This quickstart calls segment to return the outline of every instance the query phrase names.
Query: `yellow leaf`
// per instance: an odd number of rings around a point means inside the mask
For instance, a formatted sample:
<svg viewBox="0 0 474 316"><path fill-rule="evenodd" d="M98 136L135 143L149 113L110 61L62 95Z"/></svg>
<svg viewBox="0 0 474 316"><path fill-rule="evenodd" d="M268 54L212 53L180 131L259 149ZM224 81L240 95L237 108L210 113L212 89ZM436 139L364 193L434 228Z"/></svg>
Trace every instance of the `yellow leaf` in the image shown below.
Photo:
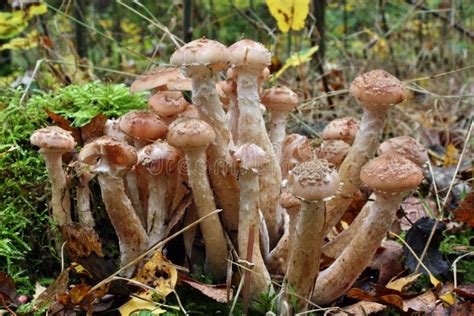
<svg viewBox="0 0 474 316"><path fill-rule="evenodd" d="M13 12L0 12L0 39L4 39L13 37L17 35L25 29L28 25L28 20L26 16L23 11L15 11Z"/></svg>
<svg viewBox="0 0 474 316"><path fill-rule="evenodd" d="M430 282L436 287L442 283L435 277L430 273L429 274Z"/></svg>
<svg viewBox="0 0 474 316"><path fill-rule="evenodd" d="M410 275L406 277L397 279L395 280L391 280L386 286L386 288L396 290L401 292L409 286L413 284L419 277L422 273L417 273L419 274Z"/></svg>
<svg viewBox="0 0 474 316"><path fill-rule="evenodd" d="M307 17L309 12L309 0L267 0L266 2L271 14L277 21L278 27L283 33L287 33L290 29L295 30L299 30L303 29Z"/></svg>
<svg viewBox="0 0 474 316"><path fill-rule="evenodd" d="M457 164L459 153L457 149L454 145L450 143L447 147L446 150L446 152L443 158L443 166L446 167Z"/></svg>
<svg viewBox="0 0 474 316"><path fill-rule="evenodd" d="M155 288L157 294L163 298L173 292L176 285L178 276L177 271L170 261L163 256L160 251L156 251L152 258L148 261L134 279L137 282L151 286Z"/></svg>
<svg viewBox="0 0 474 316"><path fill-rule="evenodd" d="M439 298L449 305L453 305L455 302L456 301L455 297L452 292L450 292L440 296Z"/></svg>
<svg viewBox="0 0 474 316"><path fill-rule="evenodd" d="M44 3L38 3L40 4L31 5L28 9L28 17L32 18L30 17L41 15L47 13L48 8L46 4Z"/></svg>
<svg viewBox="0 0 474 316"><path fill-rule="evenodd" d="M292 67L296 67L311 60L311 56L315 53L316 53L319 47L315 46L308 49L305 49L295 53L290 56L285 62L285 63L282 67L273 77L273 79L275 79L281 76L288 68Z"/></svg>
<svg viewBox="0 0 474 316"><path fill-rule="evenodd" d="M152 302L152 291L148 290L137 295L133 297L123 305L119 307L119 311L122 316L127 316L131 315L142 310L146 310L151 312L151 314L155 315L159 315L164 313L167 311L162 309Z"/></svg>
<svg viewBox="0 0 474 316"><path fill-rule="evenodd" d="M37 31L35 30L31 32L25 37L19 37L11 39L10 41L0 46L0 51L9 49L11 50L24 49L28 49L36 47L38 43L38 39L39 35Z"/></svg>

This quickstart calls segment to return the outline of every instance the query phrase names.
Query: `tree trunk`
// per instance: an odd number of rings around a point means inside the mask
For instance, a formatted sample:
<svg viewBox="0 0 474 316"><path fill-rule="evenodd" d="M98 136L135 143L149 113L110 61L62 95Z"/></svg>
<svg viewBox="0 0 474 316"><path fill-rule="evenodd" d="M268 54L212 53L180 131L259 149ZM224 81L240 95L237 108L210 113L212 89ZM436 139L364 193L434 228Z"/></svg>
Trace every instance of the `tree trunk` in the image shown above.
<svg viewBox="0 0 474 316"><path fill-rule="evenodd" d="M75 23L75 33L76 49L77 53L80 58L88 58L88 44L87 31L85 27L79 23ZM82 23L86 23L85 21L85 17L87 6L87 0L78 0L74 2L73 12L75 20L76 19Z"/></svg>
<svg viewBox="0 0 474 316"><path fill-rule="evenodd" d="M183 39L185 43L187 43L193 40L192 18L192 1L190 0L184 0L183 3Z"/></svg>

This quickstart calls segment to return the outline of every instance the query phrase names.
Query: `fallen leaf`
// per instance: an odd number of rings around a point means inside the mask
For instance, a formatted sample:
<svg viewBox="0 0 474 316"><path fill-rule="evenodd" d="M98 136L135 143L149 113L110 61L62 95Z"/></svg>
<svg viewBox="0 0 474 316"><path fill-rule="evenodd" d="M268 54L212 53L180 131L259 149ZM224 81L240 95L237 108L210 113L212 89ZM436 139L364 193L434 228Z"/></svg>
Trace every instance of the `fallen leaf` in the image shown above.
<svg viewBox="0 0 474 316"><path fill-rule="evenodd" d="M443 160L443 166L446 167L448 167L457 164L459 156L459 152L457 148L452 144L451 143L447 146Z"/></svg>
<svg viewBox="0 0 474 316"><path fill-rule="evenodd" d="M467 224L472 228L474 228L474 191L471 191L459 204L458 208L453 212L454 214L454 220L457 221L463 222Z"/></svg>
<svg viewBox="0 0 474 316"><path fill-rule="evenodd" d="M56 296L57 296L66 292L69 280L69 272L74 267L70 266L62 271L53 283L36 298L33 300L33 305L36 310L42 308L46 307L52 304L55 300Z"/></svg>
<svg viewBox="0 0 474 316"><path fill-rule="evenodd" d="M436 204L430 200L422 200L416 197L409 197L403 201L401 207L403 211L404 215L400 220L400 226L403 231L408 231L412 227L412 223L417 222L421 218L430 216L429 212L426 209L426 207L429 207L433 214L437 214Z"/></svg>
<svg viewBox="0 0 474 316"><path fill-rule="evenodd" d="M107 120L107 117L102 113L100 113L92 119L89 123L84 126L80 128L80 132L83 145L99 137L103 136L104 132L104 127Z"/></svg>
<svg viewBox="0 0 474 316"><path fill-rule="evenodd" d="M230 294L228 298L227 292L227 288L226 284L220 285L205 284L191 279L185 276L180 275L180 281L184 282L195 289L199 291L206 296L214 300L219 303L227 303L232 300L232 296L233 294L231 289Z"/></svg>
<svg viewBox="0 0 474 316"><path fill-rule="evenodd" d="M176 284L178 275L176 269L170 261L163 256L158 249L154 254L152 258L148 261L134 279L136 281L143 284L149 285L154 287L158 295L164 298L165 297L174 291Z"/></svg>
<svg viewBox="0 0 474 316"><path fill-rule="evenodd" d="M153 302L152 297L153 292L151 290L147 290L137 295L132 297L131 299L121 306L119 307L119 311L122 316L128 316L141 311L147 311L154 315L158 315L162 314L166 312L166 310L162 309Z"/></svg>
<svg viewBox="0 0 474 316"><path fill-rule="evenodd" d="M403 310L406 312L410 309L421 312L430 312L434 310L436 306L436 297L433 292L429 289L424 293L420 295L410 299L405 300L403 304Z"/></svg>
<svg viewBox="0 0 474 316"><path fill-rule="evenodd" d="M272 0L267 0L266 2L271 14L277 21L278 27L283 33L287 33L290 29L295 30L300 30L304 27L306 18L309 12L309 0L294 0L290 1Z"/></svg>
<svg viewBox="0 0 474 316"><path fill-rule="evenodd" d="M93 252L98 256L103 257L102 246L100 239L98 235L94 229L90 227L83 226L77 223L62 225L60 229L63 238L66 242L67 249L69 250L69 254L73 260L77 260L79 258L84 258L90 256Z"/></svg>
<svg viewBox="0 0 474 316"><path fill-rule="evenodd" d="M442 232L445 228L446 224L439 222L436 229L427 251L422 261L429 271L426 271L423 266L420 266L419 271L429 276L433 284L440 282L433 275L446 275L449 271L449 264L444 259L439 250L439 246L444 237L443 237ZM417 221L410 230L406 233L406 242L416 254L420 258L427 243L432 229L436 222L432 218L424 217ZM412 273L418 265L418 260L416 259L408 248L404 245L404 253L407 260L407 265Z"/></svg>
<svg viewBox="0 0 474 316"><path fill-rule="evenodd" d="M461 296L461 297L469 299L474 300L474 284L469 284L467 285L461 285L454 289L454 292Z"/></svg>
<svg viewBox="0 0 474 316"><path fill-rule="evenodd" d="M402 272L404 268L402 264L401 260L403 253L403 247L398 243L394 241L390 240L382 241L382 244L377 251L372 260L369 266L369 268L379 271L379 275L377 283L382 285L387 283L390 279Z"/></svg>
<svg viewBox="0 0 474 316"><path fill-rule="evenodd" d="M71 126L71 122L70 121L55 113L45 108L45 110L49 118L60 127L65 130L70 131L75 140L78 144L81 144L82 142L80 131L79 129Z"/></svg>
<svg viewBox="0 0 474 316"><path fill-rule="evenodd" d="M355 304L343 308L344 313L331 313L331 315L347 315L346 313L352 314L355 315L369 315L373 313L377 313L383 311L386 307L387 306L379 303L366 301L362 301Z"/></svg>
<svg viewBox="0 0 474 316"><path fill-rule="evenodd" d="M348 297L364 301L377 302L377 303L388 304L398 308L398 309L403 310L403 299L399 295L395 294L388 294L379 296L375 295L363 290L355 288L353 288L348 291L347 296Z"/></svg>
<svg viewBox="0 0 474 316"><path fill-rule="evenodd" d="M390 281L386 286L386 288L387 288L403 292L416 282L416 280L423 274L419 273L417 274L409 275L409 276Z"/></svg>
<svg viewBox="0 0 474 316"><path fill-rule="evenodd" d="M0 272L0 298L3 301L9 302L13 302L14 303L17 297L16 288L12 278L2 272Z"/></svg>

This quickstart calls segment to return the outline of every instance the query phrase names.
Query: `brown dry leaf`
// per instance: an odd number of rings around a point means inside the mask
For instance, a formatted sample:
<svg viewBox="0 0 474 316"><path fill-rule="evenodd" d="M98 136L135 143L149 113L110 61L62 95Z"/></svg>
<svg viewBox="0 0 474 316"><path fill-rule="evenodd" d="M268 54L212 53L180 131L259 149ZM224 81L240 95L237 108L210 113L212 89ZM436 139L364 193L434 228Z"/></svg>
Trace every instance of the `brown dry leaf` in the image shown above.
<svg viewBox="0 0 474 316"><path fill-rule="evenodd" d="M362 301L355 304L343 308L344 313L338 313L330 314L335 315L346 315L346 313L352 314L355 315L370 315L370 314L379 312L383 311L386 307L387 306L379 303L366 301Z"/></svg>
<svg viewBox="0 0 474 316"><path fill-rule="evenodd" d="M92 227L86 227L76 223L71 224L67 224L60 227L60 230L65 241L71 257L73 260L77 260L79 258L84 258L89 257L93 253L100 257L103 257L102 246L101 241L98 235Z"/></svg>
<svg viewBox="0 0 474 316"><path fill-rule="evenodd" d="M409 309L411 309L415 311L425 312L429 312L433 311L436 307L436 297L433 292L429 289L424 293L420 295L410 299L405 300L403 304L403 309L406 313Z"/></svg>
<svg viewBox="0 0 474 316"><path fill-rule="evenodd" d="M103 136L104 132L103 132L105 124L107 120L107 117L102 113L100 113L92 119L89 123L84 126L80 128L81 139L82 139L83 144L85 144L95 139L96 138Z"/></svg>
<svg viewBox="0 0 474 316"><path fill-rule="evenodd" d="M454 292L458 294L460 296L464 298L474 300L474 284L469 284L467 285L461 285L454 289Z"/></svg>
<svg viewBox="0 0 474 316"><path fill-rule="evenodd" d="M174 291L177 281L178 274L176 269L170 261L163 256L158 249L154 254L152 258L148 261L134 279L136 281L143 284L149 285L154 287L158 295L164 298L172 292Z"/></svg>
<svg viewBox="0 0 474 316"><path fill-rule="evenodd" d="M460 202L458 207L454 212L454 220L457 221L463 222L467 224L472 228L474 228L474 191L471 191L465 198L465 199Z"/></svg>
<svg viewBox="0 0 474 316"><path fill-rule="evenodd" d="M56 297L66 292L69 280L69 273L74 267L70 266L62 271L55 281L35 299L33 302L34 309L36 310L43 307L51 305L55 300Z"/></svg>
<svg viewBox="0 0 474 316"><path fill-rule="evenodd" d="M84 284L80 284L75 286L69 291L69 296L72 304L75 305L79 305L84 299L87 295L89 291L91 288L91 286Z"/></svg>
<svg viewBox="0 0 474 316"><path fill-rule="evenodd" d="M398 243L394 241L390 240L382 241L382 244L377 251L372 260L368 268L374 269L379 271L378 284L386 284L390 279L399 274L403 271L403 266L401 262L401 258L403 254L403 247Z"/></svg>
<svg viewBox="0 0 474 316"><path fill-rule="evenodd" d="M184 276L180 276L180 280L185 283L189 285L195 289L199 291L206 296L220 303L228 303L232 298L232 290L230 290L230 294L228 299L227 292L227 285L217 285L207 284L201 283L191 279Z"/></svg>
<svg viewBox="0 0 474 316"><path fill-rule="evenodd" d="M408 287L415 283L418 278L423 274L419 273L417 274L409 275L409 276L390 281L386 286L386 288L392 289L400 292L404 292L404 290L408 289Z"/></svg>
<svg viewBox="0 0 474 316"><path fill-rule="evenodd" d="M458 162L459 155L459 151L458 150L454 145L450 143L447 147L446 150L445 154L443 158L443 165L444 167L448 167L454 165Z"/></svg>
<svg viewBox="0 0 474 316"><path fill-rule="evenodd" d="M432 211L436 216L437 210L435 202L427 199L421 200L416 197L407 197L402 203L401 207L403 211L405 216L400 219L400 226L403 231L407 231L411 228L413 223L417 222L421 218L430 216L429 212L425 208L424 202Z"/></svg>
<svg viewBox="0 0 474 316"><path fill-rule="evenodd" d="M403 304L403 298L399 295L397 291L386 289L382 295L379 294L375 295L363 290L355 288L353 288L348 291L347 296L351 298L357 299L363 301L375 302L384 304L388 304L398 308L398 309L403 310L404 305ZM378 287L379 289L384 287Z"/></svg>
<svg viewBox="0 0 474 316"><path fill-rule="evenodd" d="M77 143L80 144L82 143L81 134L79 129L71 126L71 122L68 120L57 114L45 108L45 110L49 118L54 122L60 127L65 130L72 132L72 135Z"/></svg>
<svg viewBox="0 0 474 316"><path fill-rule="evenodd" d="M0 271L0 299L3 301L9 302L7 301L13 302L15 301L17 297L16 288L12 278L8 276L4 273Z"/></svg>

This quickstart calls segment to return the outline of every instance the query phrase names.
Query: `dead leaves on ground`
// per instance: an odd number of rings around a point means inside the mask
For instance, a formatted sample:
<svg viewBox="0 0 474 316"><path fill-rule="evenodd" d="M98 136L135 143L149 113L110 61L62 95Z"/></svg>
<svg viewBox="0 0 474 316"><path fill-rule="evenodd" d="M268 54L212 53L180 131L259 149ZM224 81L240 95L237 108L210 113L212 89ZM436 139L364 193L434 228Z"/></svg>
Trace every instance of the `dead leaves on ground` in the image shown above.
<svg viewBox="0 0 474 316"><path fill-rule="evenodd" d="M463 222L467 224L472 228L474 228L474 191L471 191L465 198L465 199L460 202L458 208L453 212L454 214L454 219L457 221Z"/></svg>

